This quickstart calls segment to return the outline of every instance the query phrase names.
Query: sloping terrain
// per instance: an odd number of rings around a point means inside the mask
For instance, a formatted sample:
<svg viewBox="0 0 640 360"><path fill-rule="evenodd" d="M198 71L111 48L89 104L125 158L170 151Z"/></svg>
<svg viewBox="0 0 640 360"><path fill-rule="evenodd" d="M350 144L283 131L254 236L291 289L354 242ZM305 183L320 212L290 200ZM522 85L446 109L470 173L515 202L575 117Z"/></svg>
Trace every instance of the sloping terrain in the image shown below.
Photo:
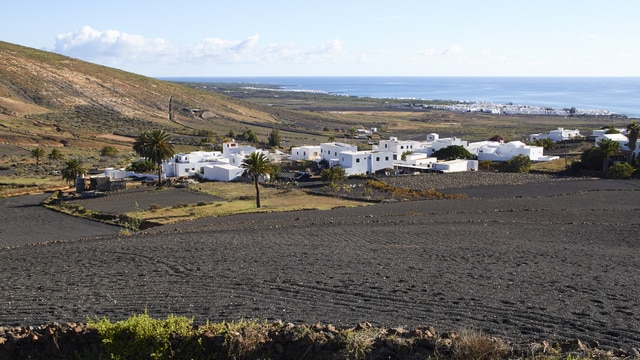
<svg viewBox="0 0 640 360"><path fill-rule="evenodd" d="M29 144L35 147L50 138L57 142L71 138L90 137L96 134L115 133L134 135L143 129L161 128L176 132L187 133L194 130L211 128L216 121L263 123L276 122L272 116L258 107L232 98L93 64L48 52L0 42L0 61L3 65L0 69L0 142L7 144ZM170 100L172 113L169 117Z"/></svg>

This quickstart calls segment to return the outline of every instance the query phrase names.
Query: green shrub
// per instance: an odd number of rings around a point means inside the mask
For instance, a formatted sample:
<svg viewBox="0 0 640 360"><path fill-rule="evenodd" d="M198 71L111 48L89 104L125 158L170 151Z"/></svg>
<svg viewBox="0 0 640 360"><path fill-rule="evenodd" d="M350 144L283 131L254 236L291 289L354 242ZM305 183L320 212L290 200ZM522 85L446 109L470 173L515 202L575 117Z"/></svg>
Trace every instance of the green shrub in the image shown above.
<svg viewBox="0 0 640 360"><path fill-rule="evenodd" d="M531 159L527 156L521 155L517 155L512 158L506 162L505 167L505 171L509 172L522 173L529 173L531 165Z"/></svg>
<svg viewBox="0 0 640 360"><path fill-rule="evenodd" d="M607 172L607 177L615 179L628 179L632 176L636 169L631 165L627 163L619 163L610 167Z"/></svg>
<svg viewBox="0 0 640 360"><path fill-rule="evenodd" d="M110 354L112 359L171 359L172 353L170 337L177 336L187 337L193 330L192 319L170 315L164 320L157 320L152 318L146 313L133 316L125 320L112 323L106 318L90 320L88 325L98 331L106 351Z"/></svg>
<svg viewBox="0 0 640 360"><path fill-rule="evenodd" d="M440 160L445 160L466 159L473 159L474 155L472 154L462 146L458 145L452 145L438 150L433 153L432 156L437 158Z"/></svg>

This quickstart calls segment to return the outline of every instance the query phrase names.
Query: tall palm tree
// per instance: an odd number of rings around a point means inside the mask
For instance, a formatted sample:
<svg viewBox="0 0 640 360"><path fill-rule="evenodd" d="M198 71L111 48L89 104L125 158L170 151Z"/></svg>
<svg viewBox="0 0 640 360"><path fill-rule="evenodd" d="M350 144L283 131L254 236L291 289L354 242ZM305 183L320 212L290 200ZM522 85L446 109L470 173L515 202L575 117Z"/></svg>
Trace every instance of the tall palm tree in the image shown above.
<svg viewBox="0 0 640 360"><path fill-rule="evenodd" d="M632 163L635 156L634 151L636 150L636 146L640 132L640 124L635 120L626 126L628 142L627 145L629 149L628 162Z"/></svg>
<svg viewBox="0 0 640 360"><path fill-rule="evenodd" d="M77 177L85 173L86 171L83 166L81 161L76 158L69 160L65 162L65 167L61 170L62 177L68 184L74 182Z"/></svg>
<svg viewBox="0 0 640 360"><path fill-rule="evenodd" d="M252 152L242 161L241 167L245 169L245 174L249 176L253 180L256 192L256 207L261 208L259 185L258 186L259 177L269 173L271 168L269 159L262 153L258 152Z"/></svg>
<svg viewBox="0 0 640 360"><path fill-rule="evenodd" d="M31 156L35 158L36 160L36 166L39 166L40 159L41 159L45 156L45 152L42 148L38 147L35 148L31 150Z"/></svg>
<svg viewBox="0 0 640 360"><path fill-rule="evenodd" d="M605 175L608 169L609 158L614 155L620 153L620 144L613 140L609 139L605 139L598 142L598 146L603 156L603 162L602 171Z"/></svg>
<svg viewBox="0 0 640 360"><path fill-rule="evenodd" d="M169 134L162 130L153 130L152 132L144 131L138 135L133 145L133 148L139 155L156 164L158 172L158 182L159 186L163 183L161 182L162 168L162 162L172 157L175 153L173 146L169 140Z"/></svg>

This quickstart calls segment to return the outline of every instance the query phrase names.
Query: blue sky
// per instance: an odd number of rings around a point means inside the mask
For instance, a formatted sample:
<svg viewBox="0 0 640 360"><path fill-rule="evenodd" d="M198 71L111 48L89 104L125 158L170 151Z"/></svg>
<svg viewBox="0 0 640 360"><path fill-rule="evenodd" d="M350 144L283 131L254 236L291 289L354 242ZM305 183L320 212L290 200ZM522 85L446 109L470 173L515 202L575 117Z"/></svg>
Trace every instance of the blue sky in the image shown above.
<svg viewBox="0 0 640 360"><path fill-rule="evenodd" d="M11 10L0 22L0 40L53 52L153 77L186 76L640 76L640 1L632 0L482 0L397 0L393 1L327 0L320 1L282 0L239 0L233 1L211 0L139 0L83 1L20 0L3 7Z"/></svg>

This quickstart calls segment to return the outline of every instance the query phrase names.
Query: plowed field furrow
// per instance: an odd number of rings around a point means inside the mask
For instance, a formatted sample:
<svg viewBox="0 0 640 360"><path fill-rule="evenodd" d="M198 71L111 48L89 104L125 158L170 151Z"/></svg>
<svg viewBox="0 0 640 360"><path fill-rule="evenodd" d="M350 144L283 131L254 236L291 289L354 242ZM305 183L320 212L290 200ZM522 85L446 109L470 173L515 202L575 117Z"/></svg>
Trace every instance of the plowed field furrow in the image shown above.
<svg viewBox="0 0 640 360"><path fill-rule="evenodd" d="M351 325L364 321L391 327L434 326L440 332L470 327L512 341L570 339L595 340L612 348L637 346L640 341L640 277L634 269L640 269L640 243L638 239L640 191L628 191L635 182L581 181L572 181L582 192L542 185L530 188L525 196L499 198L505 193L484 193L485 199L404 202L366 207L273 214L255 214L207 219L157 228L127 237L98 233L99 238L36 245L27 238L12 242L23 244L0 250L0 325L35 325L52 321L82 321L91 316L106 316L116 321L146 310L155 318L173 314L194 317L197 322L248 319ZM38 213L38 224L56 223L58 214L47 219L48 212ZM78 240L74 224L61 222L72 240ZM29 233L45 237L46 230ZM607 191L593 191L598 183Z"/></svg>

